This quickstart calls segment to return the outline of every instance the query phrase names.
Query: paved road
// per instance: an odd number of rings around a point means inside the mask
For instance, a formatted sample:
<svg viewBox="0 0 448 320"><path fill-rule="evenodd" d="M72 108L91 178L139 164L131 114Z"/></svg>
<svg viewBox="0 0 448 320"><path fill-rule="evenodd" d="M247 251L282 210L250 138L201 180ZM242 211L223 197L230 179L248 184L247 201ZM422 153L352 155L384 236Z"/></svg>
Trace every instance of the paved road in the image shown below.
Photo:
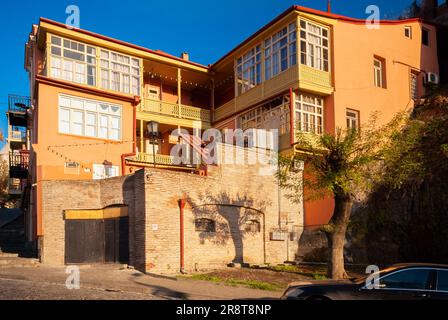
<svg viewBox="0 0 448 320"><path fill-rule="evenodd" d="M277 298L281 293L249 289L241 287L231 287L207 282L184 279L178 279L149 276L136 271L115 266L103 266L81 267L80 272L80 290L68 290L65 284L67 276L65 267L49 267L40 265L36 267L6 267L0 268L0 300L18 299L47 300L52 299L73 300L139 300L190 299L194 300L227 299L254 299Z"/></svg>

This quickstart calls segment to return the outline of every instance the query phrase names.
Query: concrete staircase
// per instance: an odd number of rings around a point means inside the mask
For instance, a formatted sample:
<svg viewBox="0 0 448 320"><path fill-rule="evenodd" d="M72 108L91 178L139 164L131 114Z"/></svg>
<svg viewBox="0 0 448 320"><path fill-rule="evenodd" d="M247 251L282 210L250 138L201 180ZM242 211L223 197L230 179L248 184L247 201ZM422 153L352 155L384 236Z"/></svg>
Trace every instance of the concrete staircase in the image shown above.
<svg viewBox="0 0 448 320"><path fill-rule="evenodd" d="M35 258L35 253L31 250L26 247L25 230L23 219L23 214L15 220L0 228L0 266L4 266L9 264L14 265L17 263L19 265L26 265L35 263L35 259L25 259L28 258Z"/></svg>

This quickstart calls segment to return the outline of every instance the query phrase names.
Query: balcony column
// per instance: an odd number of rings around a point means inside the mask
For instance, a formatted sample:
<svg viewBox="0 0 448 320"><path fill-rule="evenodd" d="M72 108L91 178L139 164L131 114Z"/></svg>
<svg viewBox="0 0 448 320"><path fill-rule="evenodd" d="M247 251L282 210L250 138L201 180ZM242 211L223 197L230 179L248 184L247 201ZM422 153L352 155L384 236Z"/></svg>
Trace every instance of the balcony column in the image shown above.
<svg viewBox="0 0 448 320"><path fill-rule="evenodd" d="M181 86L182 80L181 69L179 68L177 68L177 80L178 98L178 116L180 120L182 117L181 107L182 107L181 101L182 97L182 93ZM180 130L180 125L178 125L178 130Z"/></svg>
<svg viewBox="0 0 448 320"><path fill-rule="evenodd" d="M215 114L215 86L214 79L212 79L211 82L211 91L210 100L211 110L210 119L212 123L214 122Z"/></svg>
<svg viewBox="0 0 448 320"><path fill-rule="evenodd" d="M144 153L144 121L142 120L140 120L140 153Z"/></svg>

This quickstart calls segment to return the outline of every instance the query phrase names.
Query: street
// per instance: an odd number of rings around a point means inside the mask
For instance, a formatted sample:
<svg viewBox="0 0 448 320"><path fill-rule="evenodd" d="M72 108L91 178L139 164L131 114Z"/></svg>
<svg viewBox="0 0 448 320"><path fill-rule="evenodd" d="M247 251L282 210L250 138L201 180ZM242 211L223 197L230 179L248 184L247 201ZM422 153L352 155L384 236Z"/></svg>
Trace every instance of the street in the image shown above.
<svg viewBox="0 0 448 320"><path fill-rule="evenodd" d="M233 287L220 285L208 282L164 277L155 277L143 274L137 271L113 265L80 267L80 289L67 289L66 284L67 275L64 267L51 267L39 265L35 267L6 267L0 268L0 300L119 300L164 300L168 299L197 300L234 299L255 299L278 298L281 292L276 292L257 290L240 287Z"/></svg>

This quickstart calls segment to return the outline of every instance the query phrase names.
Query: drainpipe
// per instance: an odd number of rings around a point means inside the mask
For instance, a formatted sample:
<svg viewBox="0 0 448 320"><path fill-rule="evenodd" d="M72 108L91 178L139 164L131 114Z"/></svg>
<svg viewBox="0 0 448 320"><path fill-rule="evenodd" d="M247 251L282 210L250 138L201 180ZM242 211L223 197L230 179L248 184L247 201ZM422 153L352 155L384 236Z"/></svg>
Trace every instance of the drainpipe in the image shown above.
<svg viewBox="0 0 448 320"><path fill-rule="evenodd" d="M128 157L135 156L136 154L136 120L137 106L140 102L140 97L136 96L134 97L133 106L133 136L132 149L132 153L122 154L121 156L121 160L122 176L125 176L126 172L126 158Z"/></svg>
<svg viewBox="0 0 448 320"><path fill-rule="evenodd" d="M180 272L185 275L184 265L185 261L184 260L184 216L184 210L186 203L185 199L181 199L178 201L180 212Z"/></svg>

